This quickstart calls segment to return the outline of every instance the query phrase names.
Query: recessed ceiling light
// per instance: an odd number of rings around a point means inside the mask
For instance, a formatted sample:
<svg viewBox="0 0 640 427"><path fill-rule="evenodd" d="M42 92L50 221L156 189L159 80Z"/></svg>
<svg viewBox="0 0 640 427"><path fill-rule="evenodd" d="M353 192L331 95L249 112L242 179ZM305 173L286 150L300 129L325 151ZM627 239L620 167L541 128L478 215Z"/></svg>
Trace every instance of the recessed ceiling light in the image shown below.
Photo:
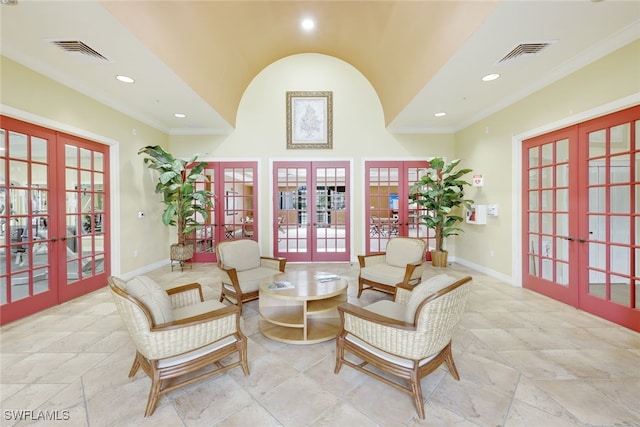
<svg viewBox="0 0 640 427"><path fill-rule="evenodd" d="M435 113L434 116L439 117L440 117L446 116L446 113L444 112L437 112L439 113Z"/></svg>
<svg viewBox="0 0 640 427"><path fill-rule="evenodd" d="M121 75L117 75L116 78L118 80L125 83L134 83L135 81L134 79L127 76Z"/></svg>
<svg viewBox="0 0 640 427"><path fill-rule="evenodd" d="M304 18L301 23L301 27L306 31L310 31L315 28L315 23L312 19L308 18Z"/></svg>
<svg viewBox="0 0 640 427"><path fill-rule="evenodd" d="M498 79L500 76L501 75L497 73L493 73L491 74L485 75L482 79L482 81L489 82L487 81L492 81Z"/></svg>
<svg viewBox="0 0 640 427"><path fill-rule="evenodd" d="M176 113L173 115L177 118L185 118L187 117L186 114L180 113Z"/></svg>

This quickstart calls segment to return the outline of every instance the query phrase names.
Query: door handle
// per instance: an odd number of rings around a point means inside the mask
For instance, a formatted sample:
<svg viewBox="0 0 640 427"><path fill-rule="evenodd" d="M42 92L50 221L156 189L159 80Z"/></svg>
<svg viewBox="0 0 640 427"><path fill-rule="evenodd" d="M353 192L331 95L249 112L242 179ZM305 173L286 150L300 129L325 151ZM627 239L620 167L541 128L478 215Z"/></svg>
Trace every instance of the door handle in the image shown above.
<svg viewBox="0 0 640 427"><path fill-rule="evenodd" d="M564 239L569 241L573 241L576 239L572 237L564 237Z"/></svg>
<svg viewBox="0 0 640 427"><path fill-rule="evenodd" d="M586 239L581 238L577 240L581 243L585 243L586 241Z"/></svg>
<svg viewBox="0 0 640 427"><path fill-rule="evenodd" d="M53 242L55 242L59 239L55 238L52 238L51 241Z"/></svg>

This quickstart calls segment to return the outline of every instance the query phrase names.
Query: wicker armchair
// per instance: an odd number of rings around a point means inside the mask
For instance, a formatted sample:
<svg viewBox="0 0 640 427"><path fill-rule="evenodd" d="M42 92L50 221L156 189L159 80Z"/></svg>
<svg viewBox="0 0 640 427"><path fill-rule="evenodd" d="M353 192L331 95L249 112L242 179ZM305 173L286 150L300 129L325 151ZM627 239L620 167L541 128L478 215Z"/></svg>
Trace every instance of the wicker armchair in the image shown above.
<svg viewBox="0 0 640 427"><path fill-rule="evenodd" d="M240 328L240 311L238 307L225 305L217 301L203 301L201 285L194 283L166 290L147 277L139 276L127 282L112 276L108 281L115 304L136 347L136 354L128 377L134 376L140 367L151 378L151 387L145 412L145 418L153 413L160 395L197 381L240 366L245 375L250 375L247 360L247 340ZM165 385L164 380L197 372L176 383ZM238 360L221 363L222 359L231 356L238 352Z"/></svg>
<svg viewBox="0 0 640 427"><path fill-rule="evenodd" d="M242 309L243 303L258 299L259 295L259 284L262 279L285 271L286 259L261 256L258 243L250 239L239 239L220 242L216 247L217 261L221 278L221 292L219 302L226 300Z"/></svg>
<svg viewBox="0 0 640 427"><path fill-rule="evenodd" d="M358 256L360 271L358 282L358 299L364 290L373 289L394 295L398 282L407 285L415 285L420 282L425 266L426 243L422 239L406 237L397 237L388 241L386 252Z"/></svg>
<svg viewBox="0 0 640 427"><path fill-rule="evenodd" d="M459 280L447 275L438 275L410 289L403 285L398 286L395 301L379 301L364 308L349 304L343 304L338 307L341 320L341 329L336 340L336 364L334 373L338 374L343 364L352 367L397 389L413 396L419 417L425 419L424 406L421 387L421 379L439 367L442 363L446 363L450 372L455 379L459 380L451 349L452 337L462 316L470 290L471 276ZM366 365L371 365L379 370L407 381L409 383L396 382L369 369ZM363 362L357 363L345 359L345 352L350 352Z"/></svg>

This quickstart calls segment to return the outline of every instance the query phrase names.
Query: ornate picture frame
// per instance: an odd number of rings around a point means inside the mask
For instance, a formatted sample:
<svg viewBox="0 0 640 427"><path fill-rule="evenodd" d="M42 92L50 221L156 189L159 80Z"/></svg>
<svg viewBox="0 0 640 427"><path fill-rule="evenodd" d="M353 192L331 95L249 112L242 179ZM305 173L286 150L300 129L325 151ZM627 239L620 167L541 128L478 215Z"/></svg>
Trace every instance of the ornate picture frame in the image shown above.
<svg viewBox="0 0 640 427"><path fill-rule="evenodd" d="M332 91L286 91L286 105L287 149L332 149Z"/></svg>

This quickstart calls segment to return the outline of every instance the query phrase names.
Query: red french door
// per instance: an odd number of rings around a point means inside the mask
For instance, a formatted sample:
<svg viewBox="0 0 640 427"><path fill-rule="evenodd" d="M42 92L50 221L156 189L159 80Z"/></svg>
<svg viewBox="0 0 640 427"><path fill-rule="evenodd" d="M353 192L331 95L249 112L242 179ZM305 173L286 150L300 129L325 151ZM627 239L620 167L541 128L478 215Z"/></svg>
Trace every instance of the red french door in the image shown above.
<svg viewBox="0 0 640 427"><path fill-rule="evenodd" d="M193 262L216 262L215 248L218 242L231 239L247 238L257 240L259 236L258 230L257 197L257 162L209 162L204 171L207 181L197 183L197 189L207 189L213 193L212 206L207 219L197 218L203 225L186 239L195 245Z"/></svg>
<svg viewBox="0 0 640 427"><path fill-rule="evenodd" d="M523 170L525 174L523 181L523 228L526 232L523 249L524 259L523 286L640 332L640 142L637 137L640 130L640 106L638 106L532 139L524 142Z"/></svg>
<svg viewBox="0 0 640 427"><path fill-rule="evenodd" d="M387 243L390 239L399 236L423 238L428 243L429 247L434 247L432 241L434 237L433 232L420 223L420 216L426 213L419 205L409 203L409 188L423 176L429 163L425 161L367 161L365 165L365 197L366 215L364 223L368 226L366 245L367 253L385 252Z"/></svg>
<svg viewBox="0 0 640 427"><path fill-rule="evenodd" d="M0 294L1 311L0 323L4 324L92 291L104 286L109 272L109 206L108 147L103 145L2 116L0 155Z"/></svg>
<svg viewBox="0 0 640 427"><path fill-rule="evenodd" d="M523 229L527 230L527 237L523 241L523 254L527 254L524 261L524 286L555 299L574 306L578 306L578 283L579 261L578 247L575 243L578 235L577 186L578 169L577 152L577 128L573 127L525 141L523 161L524 161L523 199L525 206L523 210Z"/></svg>
<svg viewBox="0 0 640 427"><path fill-rule="evenodd" d="M578 199L578 211L584 213L579 219L578 243L582 257L582 266L579 277L580 295L580 307L589 312L640 332L640 131L640 105L624 111L584 123L577 128L581 148L580 161L585 168L580 174L578 184L582 195Z"/></svg>
<svg viewBox="0 0 640 427"><path fill-rule="evenodd" d="M293 262L313 262L350 261L349 182L350 166L348 161L321 162L274 162L274 178L274 221L273 230L275 255L284 257Z"/></svg>

